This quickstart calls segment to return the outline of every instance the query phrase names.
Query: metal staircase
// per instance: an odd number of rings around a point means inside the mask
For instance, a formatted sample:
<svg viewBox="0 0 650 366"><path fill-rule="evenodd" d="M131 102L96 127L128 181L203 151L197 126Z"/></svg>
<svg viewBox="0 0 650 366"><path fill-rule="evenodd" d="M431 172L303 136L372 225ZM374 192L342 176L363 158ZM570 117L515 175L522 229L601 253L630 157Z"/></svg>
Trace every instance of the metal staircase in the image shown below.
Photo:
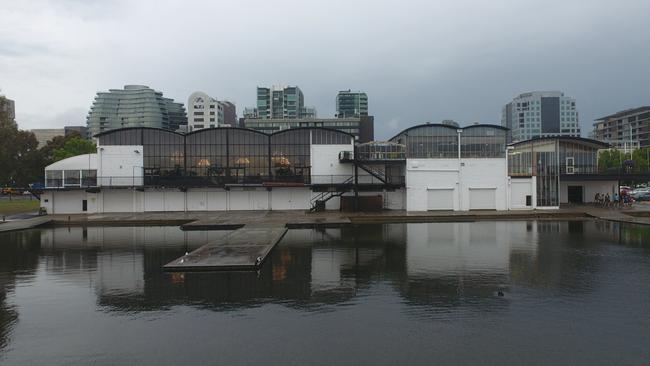
<svg viewBox="0 0 650 366"><path fill-rule="evenodd" d="M345 193L351 191L351 186L354 180L354 177L350 177L332 191L328 191L320 192L314 197L310 201L310 212L321 211L325 209L326 202L335 197L340 197Z"/></svg>
<svg viewBox="0 0 650 366"><path fill-rule="evenodd" d="M40 200L40 195L42 192L42 190L34 189L30 187L26 189L32 196L38 200Z"/></svg>

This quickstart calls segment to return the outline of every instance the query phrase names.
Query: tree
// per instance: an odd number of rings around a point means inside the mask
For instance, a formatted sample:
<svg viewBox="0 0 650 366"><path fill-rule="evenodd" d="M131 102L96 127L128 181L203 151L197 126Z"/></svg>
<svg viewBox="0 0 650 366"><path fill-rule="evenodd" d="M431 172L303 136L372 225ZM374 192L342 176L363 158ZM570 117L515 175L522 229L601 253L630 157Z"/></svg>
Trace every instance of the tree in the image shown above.
<svg viewBox="0 0 650 366"><path fill-rule="evenodd" d="M646 147L647 148L638 149L633 152L632 160L634 161L634 167L635 171L640 173L647 172L650 168L650 163L648 159L650 156L650 148Z"/></svg>
<svg viewBox="0 0 650 366"><path fill-rule="evenodd" d="M62 149L67 141L75 137L81 137L78 132L74 131L64 136L62 135L53 137L51 140L47 141L45 145L40 149L45 161L45 166L55 162L54 154L57 149Z"/></svg>
<svg viewBox="0 0 650 366"><path fill-rule="evenodd" d="M37 147L38 143L33 133L26 131L18 130L17 126L9 119L8 113L5 112L3 106L5 98L0 97L0 185L5 186L25 186L30 183L37 181L42 177L42 157Z"/></svg>
<svg viewBox="0 0 650 366"><path fill-rule="evenodd" d="M96 146L94 142L84 139L78 136L70 138L66 140L62 147L53 150L53 161L57 161L74 156L85 154L94 153L96 152Z"/></svg>
<svg viewBox="0 0 650 366"><path fill-rule="evenodd" d="M600 170L605 170L615 168L617 169L622 167L624 162L626 158L624 153L616 149L612 149L608 150L604 150L599 153L598 160L598 165Z"/></svg>
<svg viewBox="0 0 650 366"><path fill-rule="evenodd" d="M630 168L632 172L640 173L647 172L650 168L650 163L648 158L650 157L650 148L646 147L641 149L634 150L633 154L625 153L616 149L604 150L599 153L598 160L598 165L601 170L625 168L626 161L632 161Z"/></svg>

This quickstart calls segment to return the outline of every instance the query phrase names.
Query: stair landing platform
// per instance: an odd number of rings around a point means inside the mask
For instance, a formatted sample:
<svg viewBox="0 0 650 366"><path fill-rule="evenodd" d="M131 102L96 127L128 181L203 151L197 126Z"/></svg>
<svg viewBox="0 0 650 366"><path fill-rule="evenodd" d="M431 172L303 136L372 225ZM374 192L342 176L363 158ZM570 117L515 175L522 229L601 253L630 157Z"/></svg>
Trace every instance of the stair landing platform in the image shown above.
<svg viewBox="0 0 650 366"><path fill-rule="evenodd" d="M288 230L286 227L270 226L257 227L253 226L240 228L223 237L209 243L167 264L163 267L165 271L179 272L194 271L253 271L259 269L271 251L282 238Z"/></svg>

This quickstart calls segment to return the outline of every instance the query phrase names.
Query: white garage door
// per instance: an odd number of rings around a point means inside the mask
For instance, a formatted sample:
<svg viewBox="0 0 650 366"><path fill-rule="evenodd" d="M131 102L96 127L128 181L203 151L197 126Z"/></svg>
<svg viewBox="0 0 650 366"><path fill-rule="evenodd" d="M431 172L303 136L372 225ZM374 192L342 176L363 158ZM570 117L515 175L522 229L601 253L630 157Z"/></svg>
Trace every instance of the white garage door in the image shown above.
<svg viewBox="0 0 650 366"><path fill-rule="evenodd" d="M496 188L480 189L470 188L470 210L474 210L489 209L493 210L496 209Z"/></svg>
<svg viewBox="0 0 650 366"><path fill-rule="evenodd" d="M427 210L454 210L454 189L427 189Z"/></svg>

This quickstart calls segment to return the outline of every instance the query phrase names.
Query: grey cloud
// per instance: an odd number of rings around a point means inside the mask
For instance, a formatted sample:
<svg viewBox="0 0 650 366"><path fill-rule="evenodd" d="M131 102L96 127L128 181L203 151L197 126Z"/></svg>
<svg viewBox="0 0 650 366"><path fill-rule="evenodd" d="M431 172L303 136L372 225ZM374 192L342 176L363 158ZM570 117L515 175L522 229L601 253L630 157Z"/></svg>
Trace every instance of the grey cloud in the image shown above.
<svg viewBox="0 0 650 366"><path fill-rule="evenodd" d="M255 85L298 84L305 92L307 104L316 106L321 116L334 115L334 95L341 89L365 90L369 95L371 113L375 115L377 138L390 138L397 130L420 122L453 119L462 124L476 122L499 123L501 106L521 92L533 90L561 90L576 98L585 135L596 117L637 105L649 104L647 61L650 57L650 37L644 15L650 13L648 1L483 1L335 1L321 2L244 0L236 2L80 1L39 1L36 15L21 9L1 17L31 27L27 35L11 33L11 43L0 42L0 53L22 52L30 54L30 62L0 61L0 81L4 93L17 99L18 115L30 113L41 117L25 120L25 127L44 127L60 122L51 116L75 109L77 121L84 119L96 91L142 82L182 102L196 89L237 103L238 110L255 103ZM57 45L51 49L29 50L33 44ZM48 100L32 99L36 93L50 96ZM66 58L55 55L64 50Z"/></svg>

